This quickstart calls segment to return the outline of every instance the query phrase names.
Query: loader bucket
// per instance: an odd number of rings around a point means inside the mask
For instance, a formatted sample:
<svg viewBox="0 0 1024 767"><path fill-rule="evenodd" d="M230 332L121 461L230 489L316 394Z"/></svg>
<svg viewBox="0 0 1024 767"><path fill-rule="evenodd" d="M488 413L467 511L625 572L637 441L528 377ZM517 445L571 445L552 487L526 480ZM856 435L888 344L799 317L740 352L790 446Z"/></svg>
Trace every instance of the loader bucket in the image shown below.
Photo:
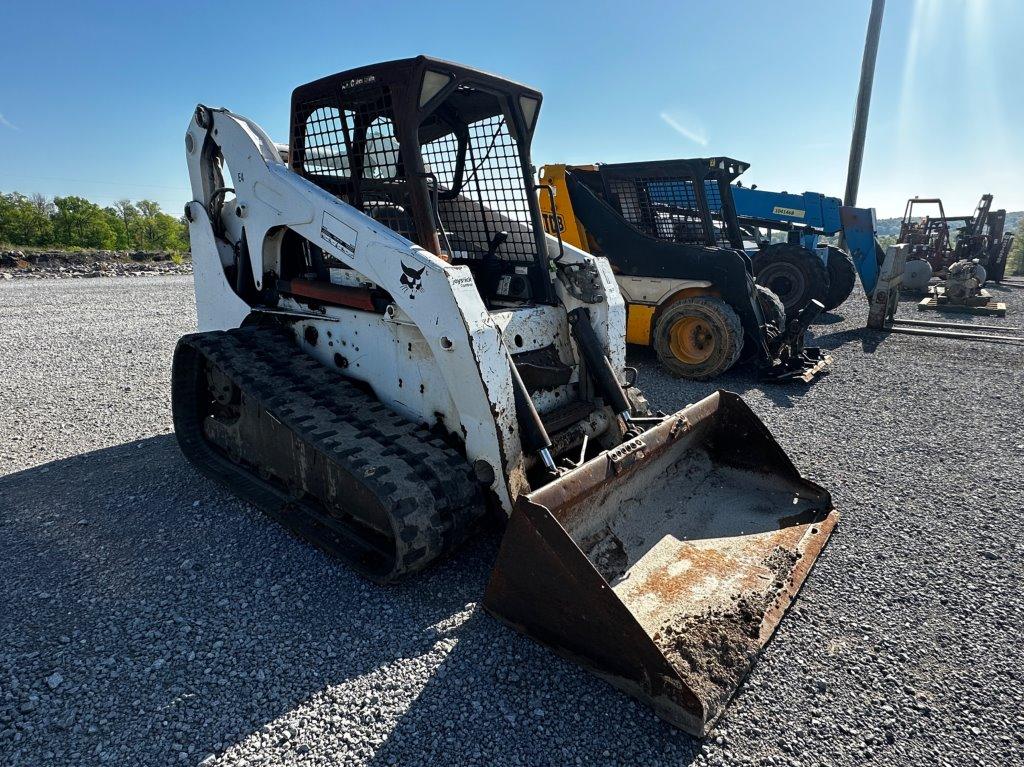
<svg viewBox="0 0 1024 767"><path fill-rule="evenodd" d="M794 597L838 520L827 491L802 477L769 432L737 394L720 391L662 421L636 438L604 453L519 500L510 519L483 603L491 614L581 665L652 707L659 716L683 730L703 737L717 720Z"/></svg>

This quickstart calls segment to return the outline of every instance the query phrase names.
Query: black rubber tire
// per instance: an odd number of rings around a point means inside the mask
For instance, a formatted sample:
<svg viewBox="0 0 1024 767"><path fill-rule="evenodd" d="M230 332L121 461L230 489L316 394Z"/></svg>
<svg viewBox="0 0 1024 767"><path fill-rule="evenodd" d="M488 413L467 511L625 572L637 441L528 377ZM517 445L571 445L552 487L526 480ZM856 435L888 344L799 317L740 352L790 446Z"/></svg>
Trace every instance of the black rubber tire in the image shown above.
<svg viewBox="0 0 1024 767"><path fill-rule="evenodd" d="M739 317L731 307L720 299L710 296L696 296L676 301L665 308L656 321L654 332L654 347L660 361L669 372L675 376L696 380L708 380L724 373L736 363L743 347L744 333ZM686 335L685 341L693 341L699 348L698 355L710 348L710 352L706 358L689 360L677 354L682 328L676 329L677 323L688 322L699 328L700 340ZM675 351L673 347L674 329L677 343Z"/></svg>
<svg viewBox="0 0 1024 767"><path fill-rule="evenodd" d="M772 290L783 302L787 315L793 317L813 300L824 301L829 285L829 275L825 264L817 254L799 245L784 243L775 243L761 250L751 259L756 282Z"/></svg>
<svg viewBox="0 0 1024 767"><path fill-rule="evenodd" d="M763 316L766 322L774 324L776 332L781 332L785 329L786 319L786 313L785 308L780 298L772 291L768 288L761 285L755 285L759 305Z"/></svg>
<svg viewBox="0 0 1024 767"><path fill-rule="evenodd" d="M853 291L856 281L856 270L851 258L844 250L831 246L827 246L829 283L823 303L826 311L835 309L846 301Z"/></svg>

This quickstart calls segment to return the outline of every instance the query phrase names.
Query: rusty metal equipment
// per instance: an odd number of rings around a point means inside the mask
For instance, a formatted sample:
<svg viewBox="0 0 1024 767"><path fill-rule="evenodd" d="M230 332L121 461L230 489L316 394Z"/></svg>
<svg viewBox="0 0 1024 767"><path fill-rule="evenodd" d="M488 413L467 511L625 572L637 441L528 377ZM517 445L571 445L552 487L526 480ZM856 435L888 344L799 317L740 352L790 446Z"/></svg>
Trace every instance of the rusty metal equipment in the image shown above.
<svg viewBox="0 0 1024 767"><path fill-rule="evenodd" d="M955 260L952 247L948 220L941 198L914 198L908 200L897 241L897 245L907 245L906 261L909 269L918 267L914 262L921 261L926 262L930 270L929 279L932 274L941 274ZM928 214L919 215L922 208L932 211Z"/></svg>
<svg viewBox="0 0 1024 767"><path fill-rule="evenodd" d="M991 238L988 229L993 198L993 194L983 194L972 215L951 217L949 221L961 221L961 227L956 235L954 253L958 261L978 259L987 261L988 252ZM1002 227L1000 226L999 237L1002 233Z"/></svg>
<svg viewBox="0 0 1024 767"><path fill-rule="evenodd" d="M987 229L983 263L988 274L988 281L1000 284L1007 274L1007 263L1010 259L1010 253L1014 246L1014 232L1006 230L1007 224L1007 213L1005 209L989 211L988 218L985 225Z"/></svg>
<svg viewBox="0 0 1024 767"><path fill-rule="evenodd" d="M1016 236L1011 232L1003 232L998 242L991 245L988 267L989 279L1001 284L1005 278L1005 272ZM998 211L1002 214L998 227L1005 227L1005 211Z"/></svg>
<svg viewBox="0 0 1024 767"><path fill-rule="evenodd" d="M982 288L986 278L985 270L978 261L965 259L954 263L948 269L944 283L930 288L928 296L918 304L919 310L933 310L991 316L1006 316L1006 303L994 301L990 293Z"/></svg>
<svg viewBox="0 0 1024 767"><path fill-rule="evenodd" d="M907 246L890 246L884 253L873 289L868 293L869 304L867 328L879 330L893 326L906 266Z"/></svg>
<svg viewBox="0 0 1024 767"><path fill-rule="evenodd" d="M887 248L876 288L870 299L867 329L899 334L957 339L968 341L1015 345L1024 345L1024 328L940 322L925 320L898 319L895 315L898 307L904 263L909 245L895 245Z"/></svg>
<svg viewBox="0 0 1024 767"><path fill-rule="evenodd" d="M664 420L644 434L641 441L620 446L520 499L510 521L483 604L488 611L651 706L661 718L699 736L708 732L772 634L839 519L827 492L801 476L770 433L737 395L722 390Z"/></svg>
<svg viewBox="0 0 1024 767"><path fill-rule="evenodd" d="M986 193L982 195L972 215L951 217L949 221L962 222L956 234L954 255L959 260L976 261L985 269L986 280L998 282L1003 279L1007 259L1013 240L1013 235L1005 233L1006 209L992 210L993 194Z"/></svg>
<svg viewBox="0 0 1024 767"><path fill-rule="evenodd" d="M947 216L940 198L913 198L908 200L897 243L909 245L905 288L925 291L932 276L944 277L951 266L958 261L977 261L986 271L987 279L998 282L1003 279L1007 260L1014 237L1005 233L1006 209L992 210L993 195L986 193L981 196L972 215ZM928 215L918 215L922 209L929 210Z"/></svg>

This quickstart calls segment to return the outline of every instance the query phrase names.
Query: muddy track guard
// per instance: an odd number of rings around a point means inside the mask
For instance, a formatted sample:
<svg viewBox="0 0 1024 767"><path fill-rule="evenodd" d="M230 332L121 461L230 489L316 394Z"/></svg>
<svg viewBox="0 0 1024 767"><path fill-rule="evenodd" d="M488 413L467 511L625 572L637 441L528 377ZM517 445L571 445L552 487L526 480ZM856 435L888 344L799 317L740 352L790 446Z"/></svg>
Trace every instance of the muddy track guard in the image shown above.
<svg viewBox="0 0 1024 767"><path fill-rule="evenodd" d="M832 360L816 348L803 346L804 334L823 307L813 303L780 333L769 332L756 297L755 284L749 257L730 243L740 237L733 208L716 201L716 210L727 209L718 225L714 225L704 190L691 179L703 180L705 188L719 198L728 196L729 174L709 174L707 162L682 160L598 166L599 172L582 174L566 168L565 177L573 212L618 273L634 276L712 281L722 298L738 313L747 341L745 356L755 359L764 379L783 382L795 379L809 381ZM649 222L652 234L643 232L626 218L641 220L648 209L666 204L649 198L652 186L659 200L672 199L686 182L686 199L675 200L665 221ZM618 211L608 200L617 200Z"/></svg>
<svg viewBox="0 0 1024 767"><path fill-rule="evenodd" d="M601 455L520 500L509 523L483 604L490 613L650 705L662 719L695 735L705 735L722 712L799 589L838 520L827 491L802 477L770 433L737 395L722 390L668 418L639 437Z"/></svg>

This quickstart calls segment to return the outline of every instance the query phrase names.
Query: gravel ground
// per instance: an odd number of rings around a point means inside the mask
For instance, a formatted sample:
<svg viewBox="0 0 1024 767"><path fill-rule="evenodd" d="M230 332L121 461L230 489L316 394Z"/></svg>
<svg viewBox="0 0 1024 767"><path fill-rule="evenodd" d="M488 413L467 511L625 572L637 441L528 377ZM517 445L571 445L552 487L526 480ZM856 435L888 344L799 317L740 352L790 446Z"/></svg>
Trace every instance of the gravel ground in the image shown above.
<svg viewBox="0 0 1024 767"><path fill-rule="evenodd" d="M649 710L490 619L477 607L497 546L493 532L408 585L386 589L367 585L197 475L179 455L170 428L167 380L174 340L195 326L190 277L0 282L0 580L0 765L478 764L482 765L645 764L1007 764L1024 762L1024 597L1020 590L1024 544L1024 441L1020 429L1024 348L863 333L862 302L854 299L817 329L817 341L837 354L833 373L809 387L766 387L738 374L717 383L743 394L805 473L831 490L844 518L796 603L718 728L703 744L663 724ZM678 408L714 387L676 381L660 372L648 354L633 352L645 389L658 407ZM994 289L1012 315L989 324L1024 325L1024 290ZM901 314L918 315L910 301Z"/></svg>

